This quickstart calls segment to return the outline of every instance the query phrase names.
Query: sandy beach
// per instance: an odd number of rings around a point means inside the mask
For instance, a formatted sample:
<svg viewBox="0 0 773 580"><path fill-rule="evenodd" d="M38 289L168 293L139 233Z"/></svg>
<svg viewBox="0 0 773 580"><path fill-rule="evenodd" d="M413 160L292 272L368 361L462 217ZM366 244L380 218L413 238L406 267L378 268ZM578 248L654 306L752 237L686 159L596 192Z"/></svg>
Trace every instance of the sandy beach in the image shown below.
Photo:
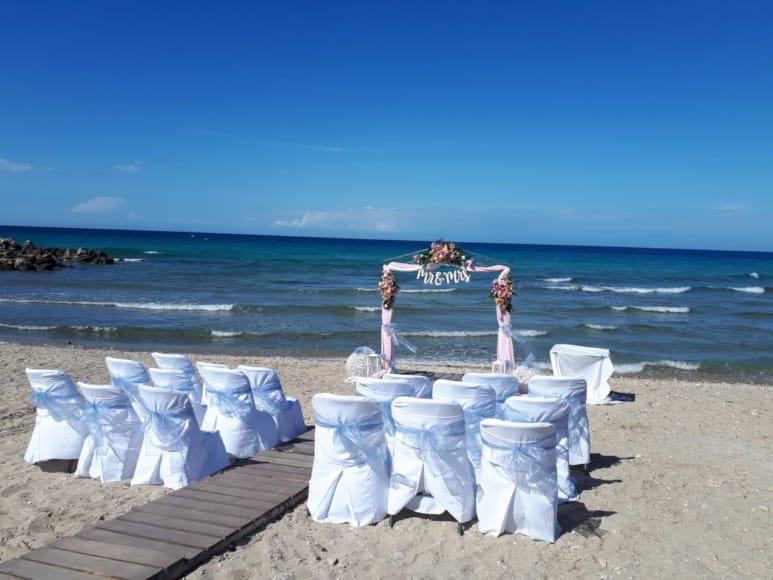
<svg viewBox="0 0 773 580"><path fill-rule="evenodd" d="M223 553L190 574L190 578L242 579L251 578L416 578L509 577L550 578L568 574L582 578L647 577L768 578L773 565L773 501L773 386L612 377L612 390L636 396L633 402L589 409L593 456L591 477L580 477L581 501L559 507L559 521L565 530L555 544L536 542L523 535L483 536L473 523L460 538L450 518L429 518L404 511L391 530L385 522L364 528L317 524L310 519L304 503L241 543L235 551ZM162 487L132 487L126 482L107 485L61 473L46 473L22 459L35 421L25 404L30 392L24 367L61 368L78 381L108 382L104 356L132 358L152 366L150 354L63 346L39 347L0 343L0 560L6 560L117 515L167 493ZM344 360L318 360L212 355L193 355L194 360L270 366L277 370L287 393L300 399L307 423L312 424L310 398L317 392L352 393L352 385L345 383Z"/></svg>

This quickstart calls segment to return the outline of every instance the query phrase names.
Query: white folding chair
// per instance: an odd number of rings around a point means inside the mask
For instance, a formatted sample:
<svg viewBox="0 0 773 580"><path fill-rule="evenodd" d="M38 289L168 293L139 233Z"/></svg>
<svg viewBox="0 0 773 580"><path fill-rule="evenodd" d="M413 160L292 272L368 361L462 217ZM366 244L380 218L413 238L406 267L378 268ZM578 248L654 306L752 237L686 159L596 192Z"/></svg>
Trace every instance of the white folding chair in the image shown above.
<svg viewBox="0 0 773 580"><path fill-rule="evenodd" d="M475 515L475 482L473 468L467 456L464 415L461 406L457 404L410 397L399 397L392 403L392 413L395 425L395 445L393 453L388 501L389 525L393 526L394 516L405 508L424 514L438 514L448 511L457 520L459 534L463 534L463 523L470 521Z"/></svg>
<svg viewBox="0 0 773 580"><path fill-rule="evenodd" d="M395 373L387 373L382 376L383 379L394 380L401 380L409 382L414 386L415 392L415 396L419 398L432 398L432 382L429 377L422 375Z"/></svg>
<svg viewBox="0 0 773 580"><path fill-rule="evenodd" d="M147 415L145 410L139 397L138 389L138 385L143 384L150 384L150 379L147 370L143 364L139 362L127 359L120 359L106 356L105 361L110 379L111 383L125 393L131 402L134 409L140 419L144 421Z"/></svg>
<svg viewBox="0 0 773 580"><path fill-rule="evenodd" d="M201 382L194 366L189 358L183 354L154 352L151 354L158 368L182 371L188 375L194 390L194 394L191 400L198 419L199 417L199 412L196 407L202 406L203 388ZM204 409L201 409L202 417Z"/></svg>
<svg viewBox="0 0 773 580"><path fill-rule="evenodd" d="M29 403L36 407L35 425L25 455L25 461L32 464L55 459L68 460L78 459L85 439L88 433L88 428L83 419L85 402L69 375L62 370L36 369L27 368L26 372L32 391Z"/></svg>
<svg viewBox="0 0 773 580"><path fill-rule="evenodd" d="M148 385L139 385L138 393L148 413L142 445L131 485L153 484L178 489L229 466L231 462L218 432L204 432L200 430L187 394L179 391Z"/></svg>
<svg viewBox="0 0 773 580"><path fill-rule="evenodd" d="M104 483L120 481L131 478L134 474L143 438L143 425L133 408L129 399L124 392L111 384L99 385L78 382L78 387L87 403L84 416L89 432L84 442L75 473L77 476L97 479Z"/></svg>
<svg viewBox="0 0 773 580"><path fill-rule="evenodd" d="M314 395L312 402L315 424L315 451L307 504L312 519L318 522L349 523L355 526L365 526L380 521L386 516L389 479L389 463L382 412L379 404L360 396L348 396L323 393Z"/></svg>
<svg viewBox="0 0 773 580"><path fill-rule="evenodd" d="M260 451L275 447L279 441L275 423L269 414L258 410L254 404L249 382L245 374L239 370L207 365L198 366L202 377L209 402L200 428L205 431L219 431L229 455L239 458L249 457Z"/></svg>
<svg viewBox="0 0 773 580"><path fill-rule="evenodd" d="M482 419L495 417L496 411L496 394L491 386L467 382L438 379L434 383L431 397L435 400L456 403L460 405L463 410L466 428L466 443L467 453L474 470L477 481L480 475L481 444L479 426Z"/></svg>
<svg viewBox="0 0 773 580"><path fill-rule="evenodd" d="M569 465L569 422L570 408L569 403L561 399L532 396L515 396L507 399L504 408L504 420L513 422L524 423L542 422L552 424L556 429L556 457L558 496L559 503L578 500L579 496L576 489L575 482L570 474Z"/></svg>
<svg viewBox="0 0 773 580"><path fill-rule="evenodd" d="M394 422L392 416L392 402L398 397L406 396L411 397L415 397L415 388L410 382L397 380L362 378L356 384L356 393L378 403L381 407L384 419L384 426L386 435L387 447L391 456L394 445Z"/></svg>
<svg viewBox="0 0 773 580"><path fill-rule="evenodd" d="M158 387L170 389L185 393L189 398L197 423L201 426L206 410L206 409L201 403L201 387L197 377L195 383L192 381L191 376L188 372L180 368L149 368L148 371L152 384Z"/></svg>
<svg viewBox="0 0 773 580"><path fill-rule="evenodd" d="M581 346L566 344L557 344L552 347L550 351L551 364L554 376L584 378L587 384L587 405L606 404L610 391L610 387L608 381L614 370L614 366L610 358L610 353L608 349Z"/></svg>
<svg viewBox="0 0 773 580"><path fill-rule="evenodd" d="M528 396L534 396L559 398L564 400L570 405L569 426L569 465L583 465L587 474L590 462L590 441L589 424L586 406L586 384L584 379L578 378L546 376L533 376L528 383Z"/></svg>
<svg viewBox="0 0 773 580"><path fill-rule="evenodd" d="M225 368L230 368L227 364L221 363L217 363L202 361L197 361L195 364L195 368L197 369L198 373L201 378L202 392L202 406L206 407L210 403L207 395L206 382L204 379L202 372L202 368L206 367Z"/></svg>
<svg viewBox="0 0 773 580"><path fill-rule="evenodd" d="M245 365L240 365L236 368L242 371L247 377L250 383L255 404L258 409L271 415L276 425L280 442L290 441L307 430L299 400L285 396L278 374L272 369L264 367L257 367Z"/></svg>
<svg viewBox="0 0 773 580"><path fill-rule="evenodd" d="M488 385L492 387L496 393L496 418L502 418L504 401L509 397L519 394L519 384L517 379L514 375L505 373L465 373L462 378L463 382Z"/></svg>
<svg viewBox="0 0 773 580"><path fill-rule="evenodd" d="M556 431L554 426L548 423L516 423L494 419L486 419L481 422L481 434L483 445L481 472L477 498L477 515L481 532L497 536L505 532L526 534L535 539L554 542L560 533L560 527L557 520L557 483L555 450L556 440Z"/></svg>

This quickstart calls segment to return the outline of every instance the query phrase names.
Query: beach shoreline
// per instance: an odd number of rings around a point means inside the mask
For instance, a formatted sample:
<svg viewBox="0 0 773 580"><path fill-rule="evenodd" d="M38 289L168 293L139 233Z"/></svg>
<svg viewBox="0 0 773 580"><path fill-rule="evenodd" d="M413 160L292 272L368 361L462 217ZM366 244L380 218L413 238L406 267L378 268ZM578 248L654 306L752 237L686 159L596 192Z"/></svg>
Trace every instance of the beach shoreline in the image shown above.
<svg viewBox="0 0 773 580"><path fill-rule="evenodd" d="M773 468L768 460L773 450L773 385L612 376L612 390L636 396L633 402L589 409L592 454L592 476L581 479L582 490L579 502L561 507L558 518L565 530L553 546L521 535L483 536L473 523L460 538L450 520L402 513L392 530L384 522L364 528L314 523L303 503L240 544L235 551L220 554L190 574L189 578L305 578L470 577L552 577L569 573L581 577L763 577L773 566L771 510ZM164 495L167 490L153 486L132 487L126 482L107 485L61 473L45 473L22 459L35 421L26 404L30 391L24 368L60 368L77 381L100 383L108 382L104 356L131 358L152 366L149 351L0 343L0 523L0 562L12 558ZM353 393L352 385L346 382L344 359L240 356L197 353L194 360L268 366L278 371L286 393L301 400L306 423L312 425L310 398L317 392ZM450 372L487 369L450 367Z"/></svg>

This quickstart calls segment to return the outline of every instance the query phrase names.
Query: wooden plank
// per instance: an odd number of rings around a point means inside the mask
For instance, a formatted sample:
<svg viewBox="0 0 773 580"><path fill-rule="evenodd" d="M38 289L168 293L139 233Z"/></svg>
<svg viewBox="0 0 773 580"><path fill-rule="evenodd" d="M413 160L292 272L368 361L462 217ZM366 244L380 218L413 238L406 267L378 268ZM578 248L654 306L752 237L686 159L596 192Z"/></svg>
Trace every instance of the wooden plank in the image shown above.
<svg viewBox="0 0 773 580"><path fill-rule="evenodd" d="M108 559L103 557L71 552L54 548L42 548L28 553L21 556L22 559L28 560L52 566L85 572L97 575L126 580L144 580L160 572L160 568L140 564Z"/></svg>
<svg viewBox="0 0 773 580"><path fill-rule="evenodd" d="M294 444L290 446L284 447L280 449L276 449L277 451L295 453L314 456L314 442L300 442Z"/></svg>
<svg viewBox="0 0 773 580"><path fill-rule="evenodd" d="M257 516L274 506L278 502L271 500L254 500L243 499L212 492L196 490L194 489L184 488L176 491L181 492L178 497L188 497L199 500L211 502L213 504L223 504L227 506L238 507L244 510L249 510Z"/></svg>
<svg viewBox="0 0 773 580"><path fill-rule="evenodd" d="M221 538L193 532L186 532L161 528L150 525L117 519L109 520L96 525L100 529L105 529L132 536L153 539L195 548L202 550L206 550L221 540Z"/></svg>
<svg viewBox="0 0 773 580"><path fill-rule="evenodd" d="M169 517L152 513L132 510L116 518L121 520L145 524L161 528L186 532L191 532L216 537L220 539L224 538L233 533L234 529L230 526L223 526L212 523L196 522Z"/></svg>
<svg viewBox="0 0 773 580"><path fill-rule="evenodd" d="M184 560L188 560L194 558L200 551L194 547L138 536L129 535L106 529L96 528L81 531L76 537L115 545L116 549L121 548L126 548L133 549L137 548L156 551L169 557L170 561L174 564Z"/></svg>
<svg viewBox="0 0 773 580"><path fill-rule="evenodd" d="M272 477L256 471L230 474L231 475L218 481L218 485L222 485L250 489L269 490L269 491L294 489L308 486L309 481L308 477L304 478L294 478L290 479L283 477Z"/></svg>
<svg viewBox="0 0 773 580"><path fill-rule="evenodd" d="M208 515L213 513L218 514L225 514L231 517L243 517L249 521L261 514L261 511L270 507L271 502L266 502L265 507L255 504L252 509L248 509L238 506L231 506L220 503L215 503L197 498L169 495L155 501L153 505L162 504L192 510Z"/></svg>
<svg viewBox="0 0 773 580"><path fill-rule="evenodd" d="M315 429L313 426L306 431L306 432L296 436L296 439L302 440L313 441L315 437Z"/></svg>
<svg viewBox="0 0 773 580"><path fill-rule="evenodd" d="M281 474L289 476L297 476L302 475L308 478L312 472L312 466L282 465L277 463L261 462L255 462L239 466L239 469L233 469L223 473L225 474L249 472L259 472L269 474Z"/></svg>
<svg viewBox="0 0 773 580"><path fill-rule="evenodd" d="M292 494L284 490L270 490L250 489L246 487L230 487L223 484L226 483L221 481L219 485L209 484L204 484L198 485L195 489L199 491L208 492L221 495L249 500L254 500L272 502L278 502L282 501Z"/></svg>
<svg viewBox="0 0 773 580"><path fill-rule="evenodd" d="M0 571L22 579L37 580L96 580L94 575L67 569L60 568L25 559L17 558L0 563Z"/></svg>
<svg viewBox="0 0 773 580"><path fill-rule="evenodd" d="M240 516L221 514L219 510L203 512L192 509L188 506L184 507L164 504L154 501L154 502L133 508L132 511L147 513L190 522L191 524L202 523L209 523L234 529L238 529L249 523L251 517L244 514L242 509Z"/></svg>
<svg viewBox="0 0 773 580"><path fill-rule="evenodd" d="M293 456L292 454L273 451L266 451L260 457L261 461L268 463L276 463L282 465L294 466L311 468L313 464L313 459L306 456Z"/></svg>
<svg viewBox="0 0 773 580"><path fill-rule="evenodd" d="M275 480L277 485L282 485L287 482L300 483L298 484L308 485L311 474L311 470L301 471L295 468L288 472L271 469L278 466L270 464L264 464L267 468L259 469L243 469L228 475L233 478L258 478Z"/></svg>
<svg viewBox="0 0 773 580"><path fill-rule="evenodd" d="M170 556L159 551L133 546L119 546L115 544L96 540L92 540L76 536L62 538L52 543L49 547L81 554L100 556L114 560L129 562L164 568L170 564Z"/></svg>

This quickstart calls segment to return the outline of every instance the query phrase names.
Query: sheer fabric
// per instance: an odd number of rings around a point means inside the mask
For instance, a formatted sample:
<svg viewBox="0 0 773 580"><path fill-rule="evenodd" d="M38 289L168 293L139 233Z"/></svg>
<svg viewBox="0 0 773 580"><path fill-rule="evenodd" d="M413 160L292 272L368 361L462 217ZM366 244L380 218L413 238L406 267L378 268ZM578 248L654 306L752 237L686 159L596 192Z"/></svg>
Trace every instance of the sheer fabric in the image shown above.
<svg viewBox="0 0 773 580"><path fill-rule="evenodd" d="M79 382L78 386L86 402L84 417L89 430L82 449L75 474L80 477L87 477L99 480L103 483L115 482L131 478L134 474L143 438L143 425L124 392L110 384L106 385L96 385Z"/></svg>
<svg viewBox="0 0 773 580"><path fill-rule="evenodd" d="M584 379L578 378L543 376L536 376L531 378L528 384L529 396L548 397L564 399L570 405L569 425L569 465L586 465L590 463L590 441L589 424L586 406L586 384Z"/></svg>
<svg viewBox="0 0 773 580"><path fill-rule="evenodd" d="M357 394L378 403L381 407L384 421L384 427L386 435L387 447L391 455L394 445L394 436L395 430L394 421L392 415L392 403L396 398L405 396L410 397L415 397L415 391L414 386L410 383L405 381L385 379L358 379L356 386L356 390Z"/></svg>
<svg viewBox="0 0 773 580"><path fill-rule="evenodd" d="M219 433L201 431L195 418L189 397L184 392L147 385L139 385L138 392L147 411L147 417L144 427L144 438L131 485L154 484L174 489L178 489L229 466L229 458Z"/></svg>
<svg viewBox="0 0 773 580"><path fill-rule="evenodd" d="M558 497L559 503L576 500L580 497L577 492L574 478L570 475L569 462L569 425L570 407L568 403L561 399L532 396L509 397L504 404L504 420L521 423L542 422L552 424L556 429L556 458Z"/></svg>
<svg viewBox="0 0 773 580"><path fill-rule="evenodd" d="M607 404L610 387L608 381L615 369L610 357L609 349L596 348L565 344L557 344L552 347L550 351L552 369L555 376L574 377L585 379L587 386L587 405Z"/></svg>
<svg viewBox="0 0 773 580"><path fill-rule="evenodd" d="M433 386L433 399L441 401L459 404L463 411L465 423L465 438L468 457L474 469L476 480L479 479L480 473L481 442L479 425L484 418L494 418L496 413L496 394L491 386L467 382L438 379Z"/></svg>
<svg viewBox="0 0 773 580"><path fill-rule="evenodd" d="M26 372L32 391L29 402L36 407L35 425L25 455L25 461L33 464L54 459L78 459L88 430L83 418L85 402L69 375L62 370L36 369L27 368Z"/></svg>
<svg viewBox="0 0 773 580"><path fill-rule="evenodd" d="M396 373L387 373L381 378L391 380L400 380L408 382L412 384L414 388L416 397L421 398L432 398L432 381L427 377L423 375L419 375Z"/></svg>
<svg viewBox="0 0 773 580"><path fill-rule="evenodd" d="M554 542L560 533L560 527L557 520L557 484L555 451L556 437L555 427L548 423L515 423L494 419L485 419L481 424L481 434L483 443L482 466L477 498L477 514L481 532L497 536L505 532L526 534L535 539Z"/></svg>
<svg viewBox="0 0 773 580"><path fill-rule="evenodd" d="M194 384L190 374L186 371L181 369L165 368L167 369L150 368L148 371L153 385L158 387L165 388L185 393L191 404L197 423L200 425L205 415L206 409L201 403L201 387L197 377Z"/></svg>
<svg viewBox="0 0 773 580"><path fill-rule="evenodd" d="M354 526L365 526L380 521L386 516L389 475L389 457L387 449L382 411L379 404L360 396L348 396L328 394L317 394L311 399L316 429L314 462L310 481L307 505L312 519L318 522L349 523Z"/></svg>
<svg viewBox="0 0 773 580"><path fill-rule="evenodd" d="M154 352L151 354L158 368L162 369L175 370L183 372L188 376L190 384L193 388L193 394L190 398L196 415L199 422L203 417L204 412L203 391L203 387L195 368L189 358L182 354Z"/></svg>
<svg viewBox="0 0 773 580"><path fill-rule="evenodd" d="M393 402L392 411L395 423L395 443L390 480L388 511L389 515L395 515L405 508L424 514L438 514L448 511L460 524L471 520L475 514L475 482L473 468L467 456L463 408L457 404L409 397L399 397Z"/></svg>

